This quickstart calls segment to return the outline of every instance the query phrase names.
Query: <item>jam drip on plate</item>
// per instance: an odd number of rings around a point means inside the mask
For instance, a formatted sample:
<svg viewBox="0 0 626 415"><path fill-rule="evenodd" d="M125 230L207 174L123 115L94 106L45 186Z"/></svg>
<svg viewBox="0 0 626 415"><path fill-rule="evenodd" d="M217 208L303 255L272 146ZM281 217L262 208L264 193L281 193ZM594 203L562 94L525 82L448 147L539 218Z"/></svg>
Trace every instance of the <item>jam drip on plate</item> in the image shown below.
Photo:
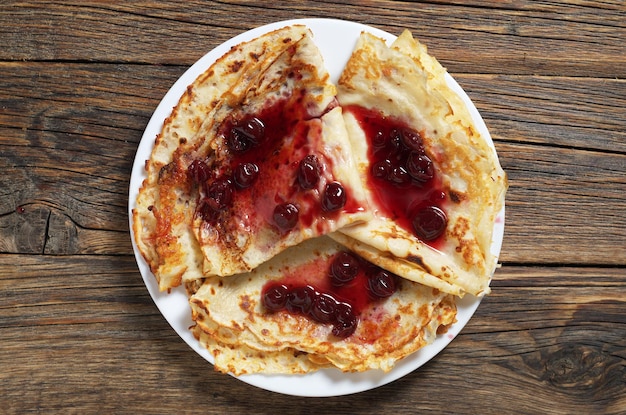
<svg viewBox="0 0 626 415"><path fill-rule="evenodd" d="M266 284L262 293L262 304L268 312L286 312L307 317L318 323L332 325L332 333L335 337L344 338L351 336L356 330L362 313L369 306L393 295L398 285L398 277L348 251L341 251L320 264L309 265L310 269L298 269L281 279Z"/></svg>
<svg viewBox="0 0 626 415"><path fill-rule="evenodd" d="M356 106L348 106L343 108L355 117L365 134L368 145L368 156L371 166L367 180L374 194L375 202L379 209L379 213L391 219L401 227L435 248L443 238L447 224L447 217L445 211L446 194L443 190L436 168L424 145L422 134L397 119L385 116L378 111Z"/></svg>

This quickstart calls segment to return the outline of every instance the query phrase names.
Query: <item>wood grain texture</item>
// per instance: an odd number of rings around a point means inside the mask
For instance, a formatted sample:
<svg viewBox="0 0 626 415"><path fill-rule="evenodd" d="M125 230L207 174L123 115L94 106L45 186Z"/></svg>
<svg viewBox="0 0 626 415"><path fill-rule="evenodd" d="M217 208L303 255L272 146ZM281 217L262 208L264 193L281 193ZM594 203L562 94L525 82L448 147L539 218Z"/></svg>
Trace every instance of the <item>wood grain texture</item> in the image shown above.
<svg viewBox="0 0 626 415"><path fill-rule="evenodd" d="M235 1L215 2L189 1L182 6L176 2L135 2L131 4L104 2L79 2L71 6L54 2L5 2L0 8L0 36L15 39L1 53L6 60L141 62L155 64L191 64L206 52L235 34L271 22L295 18L321 17L351 20L372 25L397 34L404 28L411 28L453 72L531 74L571 76L624 77L625 59L623 40L626 36L624 5L619 2L507 2L442 4L398 1L372 1L354 0L339 3L327 0L318 2L299 2L279 3L263 1L254 3Z"/></svg>
<svg viewBox="0 0 626 415"><path fill-rule="evenodd" d="M626 414L626 42L626 7L622 1L380 1L256 2L198 1L97 2L6 1L0 4L0 304L0 413L141 413L278 414L282 413L389 414L439 413L472 414ZM422 368L388 385L356 395L328 398L302 398L269 393L218 373L182 341L163 318L147 293L135 262L130 241L127 210L130 172L145 126L163 95L187 68L216 45L248 29L271 22L302 17L326 17L353 20L396 33L407 27L425 42L472 98L489 128L510 183L500 269L494 274L493 293L484 299L471 321L446 349Z"/></svg>

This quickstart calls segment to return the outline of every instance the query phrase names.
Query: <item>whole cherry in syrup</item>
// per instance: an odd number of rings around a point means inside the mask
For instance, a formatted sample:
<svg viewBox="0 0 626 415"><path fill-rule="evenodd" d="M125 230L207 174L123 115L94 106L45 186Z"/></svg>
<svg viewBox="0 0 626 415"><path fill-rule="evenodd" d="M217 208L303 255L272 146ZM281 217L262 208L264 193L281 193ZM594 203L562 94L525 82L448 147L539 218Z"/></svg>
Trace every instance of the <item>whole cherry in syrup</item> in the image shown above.
<svg viewBox="0 0 626 415"><path fill-rule="evenodd" d="M315 299L319 294L312 286L308 285L304 286L299 286L289 290L287 295L286 310L292 313L296 313L306 315L310 313Z"/></svg>
<svg viewBox="0 0 626 415"><path fill-rule="evenodd" d="M233 178L234 182L239 189L244 189L250 187L254 182L258 176L259 172L259 167L255 163L249 162L241 163L236 166L233 174Z"/></svg>
<svg viewBox="0 0 626 415"><path fill-rule="evenodd" d="M336 318L336 311L338 306L338 302L330 294L320 293L314 298L310 312L314 320L319 322L323 324L333 322Z"/></svg>
<svg viewBox="0 0 626 415"><path fill-rule="evenodd" d="M415 215L413 219L413 226L419 238L425 241L431 241L436 239L444 233L447 225L447 217L444 211L436 206L426 206L419 210Z"/></svg>
<svg viewBox="0 0 626 415"><path fill-rule="evenodd" d="M265 135L265 124L258 118L254 117L250 117L244 119L233 126L228 133L226 141L229 148L235 152L244 152L253 147L257 146L263 139Z"/></svg>
<svg viewBox="0 0 626 415"><path fill-rule="evenodd" d="M280 230L287 231L293 228L297 225L299 216L299 210L297 206L291 203L284 203L276 206L274 210L273 217L274 222Z"/></svg>
<svg viewBox="0 0 626 415"><path fill-rule="evenodd" d="M425 153L425 150L422 137L419 133L411 129L407 128L401 128L396 130L396 134L399 133L399 137L402 144L406 149L420 153Z"/></svg>
<svg viewBox="0 0 626 415"><path fill-rule="evenodd" d="M286 305L288 297L288 287L283 284L273 284L264 291L262 300L265 307L267 309L270 311L278 311L284 309Z"/></svg>
<svg viewBox="0 0 626 415"><path fill-rule="evenodd" d="M231 206L233 198L233 184L230 178L221 178L214 181L207 186L205 199L207 204L216 211L221 211L226 209Z"/></svg>
<svg viewBox="0 0 626 415"><path fill-rule="evenodd" d="M373 273L368 276L368 288L373 296L380 298L386 298L391 296L396 290L396 283L394 275L383 269L380 269Z"/></svg>
<svg viewBox="0 0 626 415"><path fill-rule="evenodd" d="M414 151L409 154L406 164L406 169L409 175L415 180L420 183L424 183L430 181L434 176L434 169L433 164L431 160L426 154Z"/></svg>
<svg viewBox="0 0 626 415"><path fill-rule="evenodd" d="M332 332L333 335L340 338L346 338L353 334L357 329L359 320L357 316L350 305L346 303L338 303L338 304L335 310L335 321L333 325Z"/></svg>
<svg viewBox="0 0 626 415"><path fill-rule="evenodd" d="M395 185L400 186L406 185L411 183L411 177L406 167L402 165L394 166L392 165L391 169L388 176L388 181Z"/></svg>
<svg viewBox="0 0 626 415"><path fill-rule="evenodd" d="M359 260L351 253L347 251L343 251L336 255L330 266L330 276L333 284L339 286L343 285L355 279L359 271Z"/></svg>
<svg viewBox="0 0 626 415"><path fill-rule="evenodd" d="M196 184L201 184L207 181L211 176L211 171L208 165L202 160L196 159L189 165L187 170L189 178Z"/></svg>
<svg viewBox="0 0 626 415"><path fill-rule="evenodd" d="M344 207L346 203L347 199L347 195L342 183L336 182L331 182L326 185L322 198L322 209L329 212L336 211Z"/></svg>
<svg viewBox="0 0 626 415"><path fill-rule="evenodd" d="M314 188L318 183L320 179L321 169L320 163L317 157L312 154L310 154L300 161L298 172L298 182L301 188L306 190Z"/></svg>

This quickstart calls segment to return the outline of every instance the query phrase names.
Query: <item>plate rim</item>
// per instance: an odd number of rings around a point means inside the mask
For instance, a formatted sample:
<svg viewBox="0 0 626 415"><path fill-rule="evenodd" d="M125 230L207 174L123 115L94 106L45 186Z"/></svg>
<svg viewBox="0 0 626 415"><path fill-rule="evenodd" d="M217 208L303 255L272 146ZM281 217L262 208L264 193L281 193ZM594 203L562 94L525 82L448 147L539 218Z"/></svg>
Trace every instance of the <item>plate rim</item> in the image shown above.
<svg viewBox="0 0 626 415"><path fill-rule="evenodd" d="M163 97L152 114L138 145L132 167L128 196L128 210L131 241L135 258L144 283L153 301L170 326L187 345L209 363L214 364L213 356L194 337L188 327L191 320L191 311L184 288L180 287L164 293L159 291L156 279L136 246L132 212L140 186L146 176L144 166L151 153L156 135L160 132L163 123L188 86L216 60L237 44L257 37L270 31L294 24L303 24L312 30L316 41L316 31L340 26L356 33L354 43L360 31L367 31L391 43L397 36L377 28L353 21L331 18L299 18L273 22L240 33L210 50L197 60L176 80ZM435 341L403 359L390 372L373 371L354 373L345 373L333 368L325 369L305 375L276 375L254 374L233 377L250 385L272 392L301 397L332 397L364 392L393 382L415 371L434 358L446 348L472 318L482 299L469 295L457 300L457 320L446 335L438 335ZM446 81L466 104L478 129L495 151L495 146L484 121L470 98L453 77L446 71ZM504 234L504 205L494 225L494 233L491 250L499 258ZM328 384L315 388L315 384L325 380ZM187 307L181 307L180 301L186 302ZM326 63L326 57L320 47Z"/></svg>

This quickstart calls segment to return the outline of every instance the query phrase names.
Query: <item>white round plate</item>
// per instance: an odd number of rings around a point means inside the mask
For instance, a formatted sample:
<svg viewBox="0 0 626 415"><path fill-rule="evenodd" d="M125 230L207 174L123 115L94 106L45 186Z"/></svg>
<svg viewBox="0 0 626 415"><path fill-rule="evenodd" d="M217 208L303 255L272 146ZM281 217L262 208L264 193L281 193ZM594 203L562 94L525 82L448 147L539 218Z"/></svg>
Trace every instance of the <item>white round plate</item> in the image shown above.
<svg viewBox="0 0 626 415"><path fill-rule="evenodd" d="M233 46L253 39L265 33L293 24L304 24L312 30L315 42L323 55L325 63L333 81L337 81L341 72L350 56L361 31L367 31L390 42L395 41L395 36L381 30L353 22L330 19L297 19L274 23L253 29L237 36L220 45L201 58L180 77L160 102L147 126L137 151L131 175L129 194L129 213L131 221L138 191L145 176L144 163L150 156L155 138L161 130L164 121L189 85L213 63ZM458 308L457 321L446 334L438 336L434 342L401 361L390 372L372 371L361 373L344 373L334 369L325 369L308 375L246 375L237 377L243 382L271 391L296 396L323 397L345 395L373 389L398 379L422 366L449 344L471 318L480 303L480 299L467 295L457 303ZM131 222L131 235L135 255L141 274L149 292L161 313L179 335L189 346L210 363L214 362L212 355L196 341L189 328L193 323L186 293L181 287L168 293L160 292L155 278L135 245ZM467 104L481 134L491 142L491 137L480 115L467 95L451 76L447 75L447 82ZM492 253L499 255L504 229L504 209L496 220Z"/></svg>

